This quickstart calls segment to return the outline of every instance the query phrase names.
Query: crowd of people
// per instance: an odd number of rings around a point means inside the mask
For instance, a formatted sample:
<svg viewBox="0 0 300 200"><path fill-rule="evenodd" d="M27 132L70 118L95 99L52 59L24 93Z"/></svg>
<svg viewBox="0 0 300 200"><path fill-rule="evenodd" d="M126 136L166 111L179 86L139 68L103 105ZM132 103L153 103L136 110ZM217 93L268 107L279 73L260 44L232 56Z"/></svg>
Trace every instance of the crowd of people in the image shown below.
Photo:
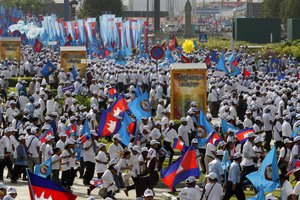
<svg viewBox="0 0 300 200"><path fill-rule="evenodd" d="M279 151L278 164L280 169L281 199L300 199L300 182L293 187L287 175L293 162L299 160L300 136L292 134L300 126L300 82L298 78L298 66L293 57L285 55L275 57L280 61L277 71L286 75L284 79L278 80L278 73L269 70L270 63L260 53L250 54L247 49L241 48L236 51L236 55L241 55L238 66L241 70L246 69L251 75L246 77L242 74L234 76L219 76L215 74L217 63L212 61L207 71L208 121L212 123L222 140L217 146L210 143L200 146L196 137L198 126L199 105L192 101L185 117L181 117L179 126L170 117L170 72L172 65L157 68L156 62L143 58L137 63L135 58L128 59L126 66L115 64L114 60L104 59L97 59L88 64L84 77L75 77L73 72L60 68L58 52L48 47L37 53L28 46L22 46L22 60L19 66L16 60L2 60L0 66L0 83L2 95L0 99L0 124L2 136L0 140L0 181L4 182L10 179L11 183L17 183L21 179L27 182L26 167L33 173L35 166L51 158L52 164L52 173L48 178L60 184L71 191L75 179L82 179L82 184L86 186L88 195L98 187L100 196L107 199L115 199L115 194L122 191L127 195L129 190L136 190L136 198L153 199L155 195L154 190L159 180L159 172L167 166L171 165L178 156L171 145L176 137L187 146L195 145L200 172L205 175L204 184L197 186L197 177L190 176L186 180L186 187L179 192L178 198L193 200L206 199L210 200L229 199L234 195L240 200L245 199L244 188L254 189L245 176L259 169L260 165L266 154L274 144ZM131 135L129 146L123 144L119 133L105 138L99 137L98 128L102 109L106 109L116 100L108 95L108 88L115 88L119 94L123 93L128 104L137 97L136 90L137 86L144 92L148 92L152 114L150 118L144 116L140 122L134 115L130 116L136 124L137 137ZM14 187L7 188L2 182L0 188L0 199L14 199L17 193ZM254 133L248 134L246 143L241 144L236 138L235 131L253 127ZM49 59L59 69L47 77L43 77L40 71ZM209 49L199 49L190 55L189 59L205 62ZM81 144L77 141L81 135L85 120L88 122L91 138ZM225 170L220 164L225 153L232 162ZM220 118L237 129L222 130ZM64 86L74 84L74 91L63 91ZM39 136L51 129L53 133L41 140ZM10 77L20 77L15 85L10 85ZM100 187L92 181L96 176L101 182ZM298 170L294 170L295 181L299 180ZM278 199L271 194L267 194L266 199ZM168 152L167 156L159 150L163 147ZM180 57L174 54L175 61L180 63ZM229 57L233 52L227 51L224 56ZM83 97L84 101L78 101L79 97ZM224 65L229 69L230 62ZM69 127L72 127L71 132L67 133ZM26 81L23 77L32 77ZM11 88L15 88L15 92L10 92ZM3 175L6 167L7 174Z"/></svg>

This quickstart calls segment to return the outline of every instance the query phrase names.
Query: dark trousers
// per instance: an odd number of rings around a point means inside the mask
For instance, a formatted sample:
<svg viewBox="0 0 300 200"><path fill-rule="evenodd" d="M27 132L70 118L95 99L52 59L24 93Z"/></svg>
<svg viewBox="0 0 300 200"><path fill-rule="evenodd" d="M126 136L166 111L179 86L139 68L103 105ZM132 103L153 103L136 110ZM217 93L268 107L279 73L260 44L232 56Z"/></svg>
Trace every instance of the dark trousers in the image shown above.
<svg viewBox="0 0 300 200"><path fill-rule="evenodd" d="M219 106L219 102L217 101L215 102L210 102L210 108L211 114L213 118L218 118Z"/></svg>
<svg viewBox="0 0 300 200"><path fill-rule="evenodd" d="M245 195L241 185L242 184L236 183L236 188L233 192L232 188L233 184L231 181L227 181L227 184L224 197L223 196L223 200L230 200L230 199L234 194L238 200L245 200Z"/></svg>
<svg viewBox="0 0 300 200"><path fill-rule="evenodd" d="M270 144L272 137L272 131L265 131L266 135L265 136L265 141L264 148L268 151L270 151Z"/></svg>
<svg viewBox="0 0 300 200"><path fill-rule="evenodd" d="M278 148L281 149L282 145L282 141L276 141L275 144L277 150Z"/></svg>
<svg viewBox="0 0 300 200"><path fill-rule="evenodd" d="M80 170L79 168L80 177L82 178L84 174L85 165L84 164L83 157L80 157Z"/></svg>
<svg viewBox="0 0 300 200"><path fill-rule="evenodd" d="M171 148L171 143L166 141L163 141L163 145L165 149L169 152L170 152L169 162L169 166L172 162L172 160L174 153L174 151L172 147Z"/></svg>
<svg viewBox="0 0 300 200"><path fill-rule="evenodd" d="M114 197L115 193L112 191L108 191L106 197L104 198L110 197L108 198L116 199Z"/></svg>
<svg viewBox="0 0 300 200"><path fill-rule="evenodd" d="M119 174L115 174L113 177L116 185L118 189L122 189L126 187L125 186L122 176L122 175L120 172Z"/></svg>
<svg viewBox="0 0 300 200"><path fill-rule="evenodd" d="M20 174L25 172L27 166L21 165L14 165L13 173L10 175L12 176L11 180L16 181L19 179Z"/></svg>
<svg viewBox="0 0 300 200"><path fill-rule="evenodd" d="M62 172L62 176L61 181L62 185L68 188L70 188L71 185L72 187L75 177L76 173L74 169L74 168L69 169L71 170L67 170Z"/></svg>
<svg viewBox="0 0 300 200"><path fill-rule="evenodd" d="M3 168L4 163L4 159L0 159L0 180L3 181L3 174L4 166Z"/></svg>
<svg viewBox="0 0 300 200"><path fill-rule="evenodd" d="M52 180L57 183L59 183L60 182L59 177L59 170L52 170Z"/></svg>
<svg viewBox="0 0 300 200"><path fill-rule="evenodd" d="M247 175L255 171L256 171L256 169L254 165L250 165L252 166L245 166L243 167L242 176L241 180L244 181L248 181L248 179L246 177Z"/></svg>
<svg viewBox="0 0 300 200"><path fill-rule="evenodd" d="M148 188L152 190L153 190L154 187L157 183L159 179L159 176L157 171L152 171L154 172L150 172L148 184Z"/></svg>
<svg viewBox="0 0 300 200"><path fill-rule="evenodd" d="M8 170L8 173L11 177L13 170L13 165L11 157L5 157L3 161L2 170L2 174L0 176L2 176L3 179L3 171L5 167L6 166Z"/></svg>
<svg viewBox="0 0 300 200"><path fill-rule="evenodd" d="M135 185L136 193L136 197L143 197L141 196L145 193L143 192L147 189L149 182L148 184L149 177L137 177L137 179L136 177L134 181Z"/></svg>
<svg viewBox="0 0 300 200"><path fill-rule="evenodd" d="M84 184L85 183L90 183L90 182L92 179L94 175L95 165L95 163L88 161L86 162L85 163L85 169L86 167L85 173L83 177Z"/></svg>

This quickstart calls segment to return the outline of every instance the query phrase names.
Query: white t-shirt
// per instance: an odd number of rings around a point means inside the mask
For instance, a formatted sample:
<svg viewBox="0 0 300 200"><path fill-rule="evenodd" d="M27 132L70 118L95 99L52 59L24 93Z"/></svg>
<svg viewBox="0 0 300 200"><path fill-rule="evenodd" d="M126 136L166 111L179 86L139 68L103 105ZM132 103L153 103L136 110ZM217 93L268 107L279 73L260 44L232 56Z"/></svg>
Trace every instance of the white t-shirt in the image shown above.
<svg viewBox="0 0 300 200"><path fill-rule="evenodd" d="M28 149L28 151L31 155L29 156L33 156L31 157L35 158L39 157L39 153L37 149L38 148L39 148L41 144L39 140L36 136L32 135L30 135L26 140L26 145ZM30 141L32 140L32 142ZM29 145L29 149L28 147ZM31 145L30 143L31 142Z"/></svg>
<svg viewBox="0 0 300 200"><path fill-rule="evenodd" d="M8 136L3 136L2 139L4 144L4 148L6 148L6 150L8 153L12 153L12 144L10 138L6 137Z"/></svg>
<svg viewBox="0 0 300 200"><path fill-rule="evenodd" d="M102 177L103 183L102 187L105 188L107 188L108 193L109 191L113 191L114 189L113 184L114 186L114 179L112 174L110 170L106 170L103 175Z"/></svg>
<svg viewBox="0 0 300 200"><path fill-rule="evenodd" d="M221 198L223 195L223 189L220 183L214 183L216 184L210 183L208 183L205 187L205 196L207 199L208 200L221 200Z"/></svg>
<svg viewBox="0 0 300 200"><path fill-rule="evenodd" d="M62 171L66 171L70 169L71 169L71 161L70 157L66 158L63 157L68 156L70 156L70 153L66 150L64 150L60 156L62 159L61 163L62 163L61 167Z"/></svg>
<svg viewBox="0 0 300 200"><path fill-rule="evenodd" d="M60 168L60 162L55 162L57 163L52 164L52 169L55 170L59 170ZM51 161L52 159L52 163L60 159L60 157L55 154L54 156L53 154Z"/></svg>
<svg viewBox="0 0 300 200"><path fill-rule="evenodd" d="M49 144L47 144L45 150L44 155L44 159L45 161L50 158L51 158L53 153L53 149L51 145Z"/></svg>
<svg viewBox="0 0 300 200"><path fill-rule="evenodd" d="M119 144L117 146L113 143L112 143L109 148L108 151L108 152L110 156L110 160L112 160L116 158L118 159L120 158L120 154L124 151L123 147Z"/></svg>
<svg viewBox="0 0 300 200"><path fill-rule="evenodd" d="M189 136L187 127L183 125L179 125L181 126L178 128L178 135L182 137L186 146L189 146Z"/></svg>
<svg viewBox="0 0 300 200"><path fill-rule="evenodd" d="M104 173L107 169L107 165L105 164L100 163L96 162L96 173ZM108 160L107 156L106 155L103 151L99 151L99 152L96 157L96 161L107 162Z"/></svg>
<svg viewBox="0 0 300 200"><path fill-rule="evenodd" d="M283 184L282 186L281 195L281 199L283 200L287 200L288 196L292 194L293 194L293 189L291 184L286 180Z"/></svg>
<svg viewBox="0 0 300 200"><path fill-rule="evenodd" d="M205 155L210 157L215 158L214 154L212 152L216 151L216 147L212 144L211 143L207 143L206 150L206 151Z"/></svg>
<svg viewBox="0 0 300 200"><path fill-rule="evenodd" d="M87 150L84 149L88 147L93 143L91 142L93 141L89 140L85 142L83 146L83 158L84 162L90 162L95 163L95 154L93 146L91 147Z"/></svg>
<svg viewBox="0 0 300 200"><path fill-rule="evenodd" d="M166 132L164 134L164 141L171 143L173 142L174 138L178 138L178 135L175 129L171 129L171 130L166 129Z"/></svg>
<svg viewBox="0 0 300 200"><path fill-rule="evenodd" d="M181 200L199 200L200 196L201 198L202 193L200 189L198 189L198 186L196 186L193 188L186 187L182 189L178 196Z"/></svg>
<svg viewBox="0 0 300 200"><path fill-rule="evenodd" d="M294 188L293 193L298 196L298 200L300 200L300 181L298 181Z"/></svg>

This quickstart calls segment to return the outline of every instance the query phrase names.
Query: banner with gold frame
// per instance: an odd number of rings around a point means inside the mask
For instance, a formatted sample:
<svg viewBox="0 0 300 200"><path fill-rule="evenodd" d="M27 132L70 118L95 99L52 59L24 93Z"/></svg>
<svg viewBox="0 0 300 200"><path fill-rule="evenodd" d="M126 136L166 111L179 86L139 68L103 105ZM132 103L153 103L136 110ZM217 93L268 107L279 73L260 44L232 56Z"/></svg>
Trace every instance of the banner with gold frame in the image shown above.
<svg viewBox="0 0 300 200"><path fill-rule="evenodd" d="M195 101L198 105L198 109L202 109L205 113L206 111L206 67L205 63L177 63L172 66L171 75L171 119L179 119L182 117L186 116L188 110L189 110L191 102Z"/></svg>
<svg viewBox="0 0 300 200"><path fill-rule="evenodd" d="M62 70L63 69L67 72L71 69L74 64L75 69L80 69L80 76L83 77L85 73L87 64L87 58L86 47L82 46L70 46L66 47L60 47L60 52L61 58L60 62Z"/></svg>
<svg viewBox="0 0 300 200"><path fill-rule="evenodd" d="M0 40L0 51L1 51L0 55L0 59L3 60L7 58L8 60L12 60L16 58L18 63L20 64L21 60L21 38L19 37L1 37Z"/></svg>

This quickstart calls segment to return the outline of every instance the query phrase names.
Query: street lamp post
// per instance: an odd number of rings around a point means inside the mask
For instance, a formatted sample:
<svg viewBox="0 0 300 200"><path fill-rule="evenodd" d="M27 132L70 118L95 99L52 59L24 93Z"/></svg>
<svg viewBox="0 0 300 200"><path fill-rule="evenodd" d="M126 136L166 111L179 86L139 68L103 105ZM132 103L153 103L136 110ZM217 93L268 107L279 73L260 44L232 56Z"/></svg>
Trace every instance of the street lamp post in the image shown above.
<svg viewBox="0 0 300 200"><path fill-rule="evenodd" d="M69 3L71 7L72 11L71 9L71 17L74 21L75 20L76 12L76 7L78 4L79 3L75 0L71 0L73 1L69 1L71 2Z"/></svg>

